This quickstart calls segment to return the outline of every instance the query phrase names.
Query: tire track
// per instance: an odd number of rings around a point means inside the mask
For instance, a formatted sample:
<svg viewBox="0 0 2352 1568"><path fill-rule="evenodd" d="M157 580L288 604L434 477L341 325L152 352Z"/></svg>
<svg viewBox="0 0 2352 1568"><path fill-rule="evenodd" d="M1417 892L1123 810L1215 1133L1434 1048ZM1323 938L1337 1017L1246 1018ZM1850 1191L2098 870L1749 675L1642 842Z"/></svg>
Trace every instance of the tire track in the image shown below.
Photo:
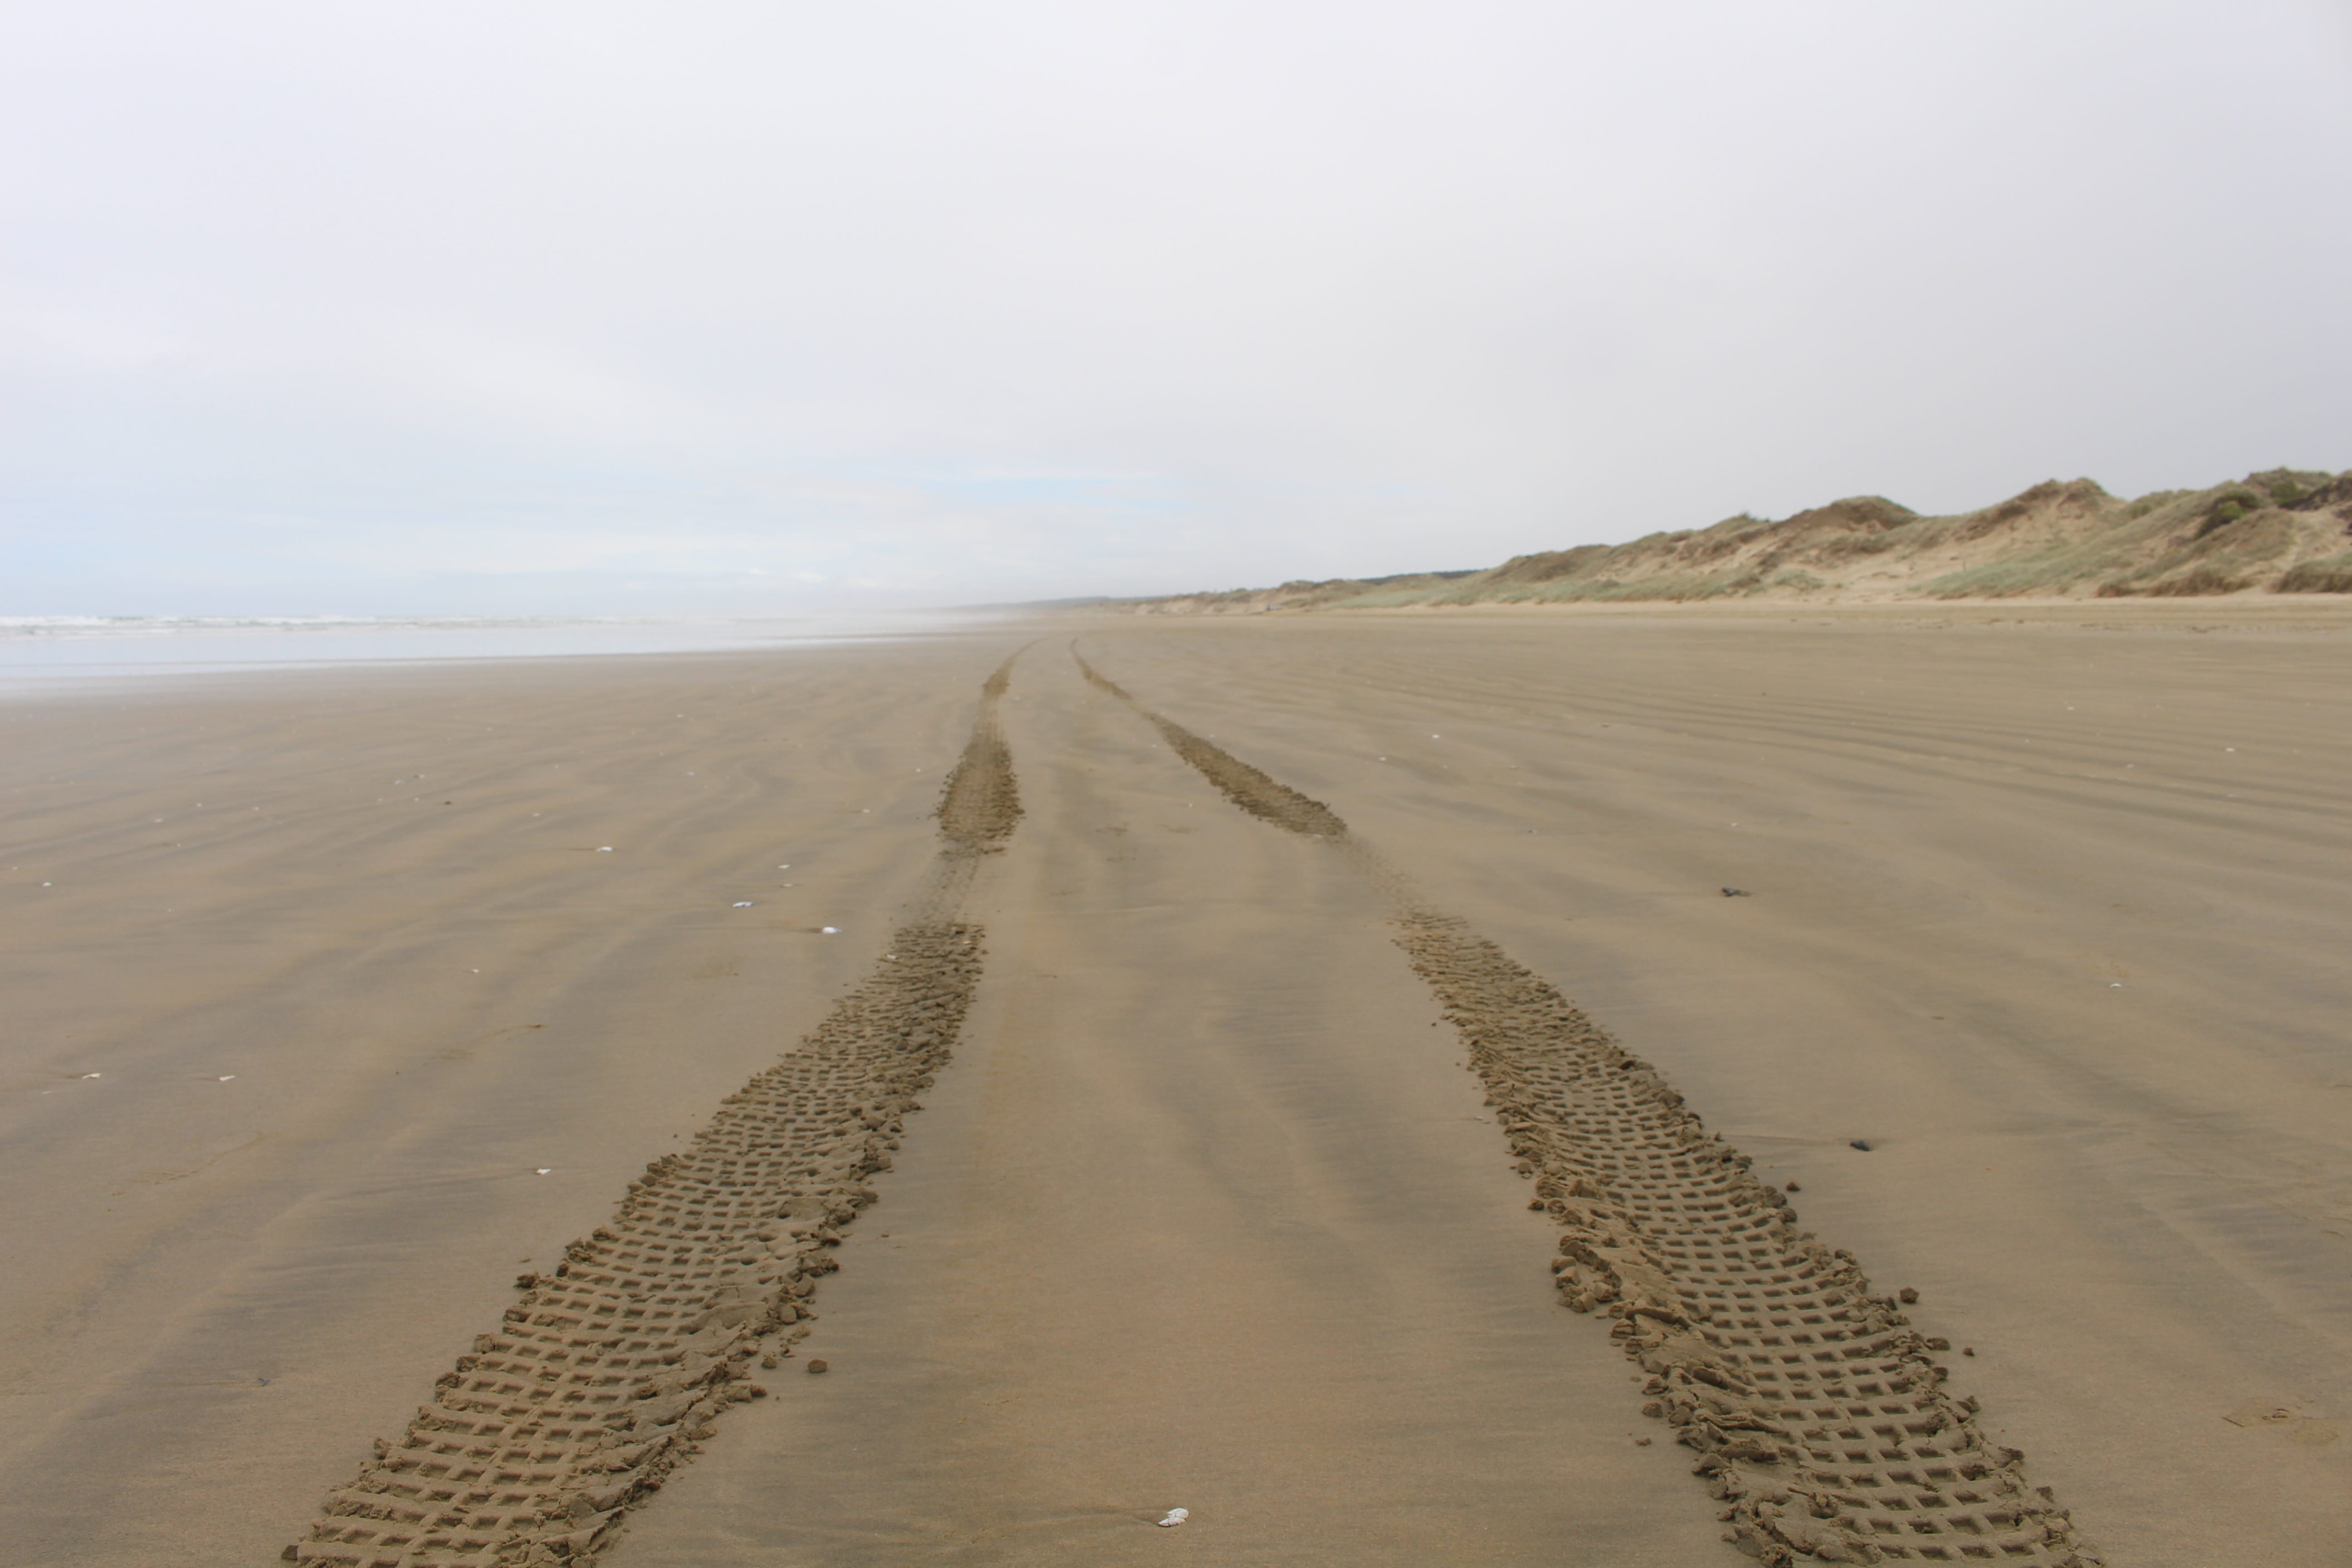
<svg viewBox="0 0 2352 1568"><path fill-rule="evenodd" d="M1016 654L983 683L981 713L964 752L945 780L936 815L946 840L941 853L951 858L964 858L998 850L1011 836L1023 813L1008 746L1004 741L998 709L1006 691Z"/></svg>
<svg viewBox="0 0 2352 1568"><path fill-rule="evenodd" d="M1097 671L1073 647L1073 656L1087 682L1129 705L1159 731L1176 753L1200 772L1235 806L1278 826L1313 837L1338 839L1347 837L1346 825L1326 805L1286 786L1209 742L1139 703L1131 695Z"/></svg>
<svg viewBox="0 0 2352 1568"><path fill-rule="evenodd" d="M1691 1450L1733 1545L1765 1563L1986 1561L2083 1568L2101 1563L2048 1489L2030 1483L2019 1451L1989 1442L1977 1424L1978 1402L1948 1390L1948 1370L1933 1358L1949 1345L1912 1331L1895 1299L1876 1294L1854 1258L1800 1230L1785 1196L1749 1173L1750 1160L1706 1129L1653 1066L1629 1054L1555 988L1458 919L1430 909L1406 879L1350 837L1336 814L1151 711L1088 665L1072 650L1087 680L1133 708L1238 806L1280 827L1346 845L1397 905L1398 942L1457 1031L1538 1207L1563 1227L1552 1268L1566 1306L1610 1319L1610 1337L1648 1373L1643 1414L1664 1420Z"/></svg>
<svg viewBox="0 0 2352 1568"><path fill-rule="evenodd" d="M875 1195L866 1179L889 1168L908 1115L949 1058L982 971L982 930L954 919L982 856L1003 847L1020 816L1017 787L996 715L1013 659L986 682L972 739L945 784L938 811L942 842L931 885L874 971L793 1050L727 1098L688 1149L651 1163L605 1224L570 1246L553 1270L518 1278L519 1297L495 1331L478 1335L397 1440L382 1440L352 1481L331 1491L307 1537L283 1552L285 1561L376 1568L540 1568L593 1563L627 1517L697 1454L729 1405L764 1394L752 1373L781 1365L808 1331L815 1282L837 1268L829 1249Z"/></svg>

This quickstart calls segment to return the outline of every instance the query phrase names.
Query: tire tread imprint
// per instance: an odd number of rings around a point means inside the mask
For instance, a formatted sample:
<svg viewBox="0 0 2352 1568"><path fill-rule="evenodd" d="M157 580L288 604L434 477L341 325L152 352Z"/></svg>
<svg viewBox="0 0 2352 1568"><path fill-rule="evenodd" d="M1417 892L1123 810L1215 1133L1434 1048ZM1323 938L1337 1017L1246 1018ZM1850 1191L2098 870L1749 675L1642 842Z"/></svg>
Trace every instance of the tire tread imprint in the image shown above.
<svg viewBox="0 0 2352 1568"><path fill-rule="evenodd" d="M1000 849L1021 816L1017 785L997 717L1017 652L985 682L972 737L941 789L940 873L919 917L895 930L881 963L793 1049L727 1097L688 1149L652 1161L605 1223L570 1245L551 1271L524 1274L498 1329L478 1336L396 1440L380 1440L354 1479L330 1491L306 1538L285 1548L282 1560L346 1568L549 1568L592 1563L671 1472L692 1458L729 1405L765 1394L752 1371L783 1365L816 1315L809 1302L842 1232L876 1196L866 1178L889 1167L908 1115L951 1053L982 973L982 929L954 918L980 856Z"/></svg>
<svg viewBox="0 0 2352 1568"><path fill-rule="evenodd" d="M1549 984L1454 917L1425 908L1405 877L1381 863L1334 812L1159 715L1095 669L1071 648L1087 681L1132 708L1236 805L1281 829L1345 844L1397 902L1398 943L1457 1032L1538 1206L1563 1228L1552 1267L1563 1303L1579 1313L1604 1312L1612 1339L1649 1373L1643 1413L1668 1423L1717 1502L1727 1542L1771 1568L1810 1562L1998 1562L2040 1568L2094 1568L2102 1562L2048 1489L2030 1484L2020 1451L1989 1442L1978 1426L1976 1399L1954 1397L1933 1354L1948 1347L1914 1332L1895 1300L1877 1296L1853 1255L1798 1230L1786 1197L1750 1174L1751 1161L1706 1127L1654 1067L1632 1056Z"/></svg>

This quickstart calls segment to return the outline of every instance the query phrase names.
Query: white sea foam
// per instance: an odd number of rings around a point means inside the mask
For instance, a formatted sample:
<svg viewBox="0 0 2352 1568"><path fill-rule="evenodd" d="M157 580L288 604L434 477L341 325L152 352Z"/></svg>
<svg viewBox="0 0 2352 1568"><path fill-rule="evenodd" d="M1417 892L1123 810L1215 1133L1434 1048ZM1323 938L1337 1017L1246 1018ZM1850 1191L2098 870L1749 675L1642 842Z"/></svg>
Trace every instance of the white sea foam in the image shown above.
<svg viewBox="0 0 2352 1568"><path fill-rule="evenodd" d="M487 617L0 616L0 692L27 694L100 679L124 680L320 665L724 651L901 637L944 629L959 617L905 614L759 619Z"/></svg>

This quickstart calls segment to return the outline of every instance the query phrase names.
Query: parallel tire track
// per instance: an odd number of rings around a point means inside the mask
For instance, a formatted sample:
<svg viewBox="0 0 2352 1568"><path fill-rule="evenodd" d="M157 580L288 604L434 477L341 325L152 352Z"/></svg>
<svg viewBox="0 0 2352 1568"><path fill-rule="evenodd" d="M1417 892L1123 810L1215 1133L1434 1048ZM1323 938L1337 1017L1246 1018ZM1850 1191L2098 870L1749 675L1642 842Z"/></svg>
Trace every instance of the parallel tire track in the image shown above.
<svg viewBox="0 0 2352 1568"><path fill-rule="evenodd" d="M941 866L921 916L895 931L881 964L791 1052L729 1097L687 1150L651 1163L605 1224L570 1246L553 1270L518 1279L519 1297L495 1331L478 1335L397 1440L382 1440L352 1481L331 1491L306 1539L285 1549L286 1561L374 1568L540 1568L593 1563L627 1516L696 1454L726 1407L764 1394L752 1373L782 1364L815 1315L809 1301L844 1228L876 1197L866 1179L889 1167L908 1114L950 1054L982 970L982 929L952 918L978 856L1002 845L1021 812L996 713L1013 661L987 683L972 740L941 795Z"/></svg>
<svg viewBox="0 0 2352 1568"><path fill-rule="evenodd" d="M1649 1373L1643 1414L1664 1420L1691 1450L1734 1546L1765 1563L1990 1561L2082 1568L2100 1563L2048 1489L2029 1483L2019 1451L1988 1442L1977 1424L1978 1401L1947 1391L1948 1370L1932 1358L1949 1345L1912 1331L1895 1300L1875 1294L1853 1257L1799 1230L1785 1196L1749 1173L1750 1160L1706 1128L1654 1067L1628 1054L1555 988L1456 919L1427 909L1404 879L1351 839L1349 845L1398 900L1399 944L1456 1028L1539 1206L1564 1227L1552 1268L1565 1305L1611 1319L1610 1336ZM1330 840L1347 834L1337 815L1155 714L1079 660L1087 678L1143 715L1238 806L1279 826Z"/></svg>
<svg viewBox="0 0 2352 1568"><path fill-rule="evenodd" d="M1310 837L1335 839L1347 836L1346 826L1328 806L1281 784L1207 741L1139 703L1132 696L1100 674L1073 649L1073 656L1087 682L1127 704L1156 728L1175 752L1206 777L1235 806L1278 826Z"/></svg>
<svg viewBox="0 0 2352 1568"><path fill-rule="evenodd" d="M946 779L937 814L945 841L942 853L956 858L993 852L1008 840L1023 813L1009 750L1003 732L997 707L1008 688L1013 659L1009 659L985 682L980 716L963 753Z"/></svg>

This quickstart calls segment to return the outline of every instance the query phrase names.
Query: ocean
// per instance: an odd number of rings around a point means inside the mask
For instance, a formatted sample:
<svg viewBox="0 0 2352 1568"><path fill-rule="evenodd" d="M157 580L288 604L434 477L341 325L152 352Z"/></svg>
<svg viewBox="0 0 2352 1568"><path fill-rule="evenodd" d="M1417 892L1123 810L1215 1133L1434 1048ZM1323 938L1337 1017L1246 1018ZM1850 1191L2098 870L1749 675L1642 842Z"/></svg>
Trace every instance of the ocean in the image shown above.
<svg viewBox="0 0 2352 1568"><path fill-rule="evenodd" d="M0 616L0 695L25 695L85 688L92 681L142 682L183 677L332 665L742 650L922 635L966 623L970 616L899 613L763 619L554 618L294 616Z"/></svg>

